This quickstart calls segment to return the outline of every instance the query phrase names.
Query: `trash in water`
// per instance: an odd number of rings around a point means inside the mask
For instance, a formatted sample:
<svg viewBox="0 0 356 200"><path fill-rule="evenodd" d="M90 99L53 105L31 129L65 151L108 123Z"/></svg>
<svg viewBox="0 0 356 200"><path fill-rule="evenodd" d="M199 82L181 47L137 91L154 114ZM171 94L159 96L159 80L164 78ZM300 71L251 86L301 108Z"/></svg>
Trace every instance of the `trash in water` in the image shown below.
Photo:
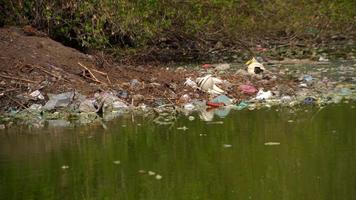
<svg viewBox="0 0 356 200"><path fill-rule="evenodd" d="M113 164L119 165L121 162L119 160L115 160L114 162L113 160Z"/></svg>
<svg viewBox="0 0 356 200"><path fill-rule="evenodd" d="M214 114L221 118L225 118L230 113L231 109L230 107L220 107L222 108L214 109Z"/></svg>
<svg viewBox="0 0 356 200"><path fill-rule="evenodd" d="M231 148L233 146L230 144L223 144L223 147L226 148Z"/></svg>
<svg viewBox="0 0 356 200"><path fill-rule="evenodd" d="M279 142L267 142L265 143L264 144L264 145L269 146L281 145L280 144Z"/></svg>
<svg viewBox="0 0 356 200"><path fill-rule="evenodd" d="M194 116L190 116L187 118L191 121L195 120L195 117Z"/></svg>
<svg viewBox="0 0 356 200"><path fill-rule="evenodd" d="M256 93L257 91L257 90L254 86L248 85L240 85L239 88L243 94L246 94L251 95Z"/></svg>
<svg viewBox="0 0 356 200"><path fill-rule="evenodd" d="M68 169L70 167L67 165L63 165L61 168L64 170Z"/></svg>
<svg viewBox="0 0 356 200"><path fill-rule="evenodd" d="M181 127L176 128L179 130L182 130L185 131L189 129L185 126Z"/></svg>
<svg viewBox="0 0 356 200"><path fill-rule="evenodd" d="M263 89L260 89L256 96L256 99L259 100L266 100L271 98L273 94L272 93L271 91L264 92Z"/></svg>
<svg viewBox="0 0 356 200"><path fill-rule="evenodd" d="M213 111L201 110L200 111L199 116L201 120L206 121L212 121L214 117L214 113Z"/></svg>
<svg viewBox="0 0 356 200"><path fill-rule="evenodd" d="M223 103L225 106L230 105L232 104L232 100L228 97L225 95L220 95L216 97L210 102L217 103Z"/></svg>
<svg viewBox="0 0 356 200"><path fill-rule="evenodd" d="M194 110L195 106L193 104L189 103L187 105L186 103L183 107L184 109L190 111Z"/></svg>
<svg viewBox="0 0 356 200"><path fill-rule="evenodd" d="M152 171L148 171L148 175L152 176L156 174L156 173Z"/></svg>
<svg viewBox="0 0 356 200"><path fill-rule="evenodd" d="M162 176L158 174L154 177L158 180L162 179Z"/></svg>
<svg viewBox="0 0 356 200"><path fill-rule="evenodd" d="M238 106L237 104L237 110L241 110L247 107L248 107L249 104L247 102L243 101L242 100L239 104Z"/></svg>

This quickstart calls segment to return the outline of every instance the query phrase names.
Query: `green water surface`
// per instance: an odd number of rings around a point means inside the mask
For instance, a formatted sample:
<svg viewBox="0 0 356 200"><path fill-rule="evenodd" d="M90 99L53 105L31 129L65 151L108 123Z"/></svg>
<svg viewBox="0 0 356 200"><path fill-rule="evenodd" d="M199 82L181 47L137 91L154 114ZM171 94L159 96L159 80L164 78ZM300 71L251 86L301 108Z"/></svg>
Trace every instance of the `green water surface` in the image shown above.
<svg viewBox="0 0 356 200"><path fill-rule="evenodd" d="M356 199L356 113L355 104L330 105L323 109L305 107L297 110L273 108L255 111L246 110L233 112L224 119L215 118L213 123L201 121L196 114L194 121L189 121L187 117L182 116L171 126L156 125L152 120L138 116L124 116L106 123L107 129L100 125L91 125L78 127L33 129L17 127L0 131L0 199L128 199L159 200L180 199L184 200L195 199L254 199L263 200L294 199L299 200L303 199L322 200L330 199L347 200ZM187 130L177 128L186 126Z"/></svg>

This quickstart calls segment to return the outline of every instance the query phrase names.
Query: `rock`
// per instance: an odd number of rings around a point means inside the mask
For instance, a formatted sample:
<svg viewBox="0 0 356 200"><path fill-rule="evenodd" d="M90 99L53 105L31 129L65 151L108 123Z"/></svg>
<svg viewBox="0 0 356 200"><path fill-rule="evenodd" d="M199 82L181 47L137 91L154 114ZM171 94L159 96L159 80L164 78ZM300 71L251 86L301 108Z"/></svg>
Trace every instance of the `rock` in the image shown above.
<svg viewBox="0 0 356 200"><path fill-rule="evenodd" d="M126 99L128 96L128 92L123 90L119 90L117 93L117 96L120 98Z"/></svg>
<svg viewBox="0 0 356 200"><path fill-rule="evenodd" d="M47 122L49 127L66 127L70 125L70 122L65 120L59 119L57 120L48 120Z"/></svg>
<svg viewBox="0 0 356 200"><path fill-rule="evenodd" d="M124 110L129 108L127 104L124 102L120 100L117 100L113 102L112 107L113 105L113 110L115 111L120 110Z"/></svg>
<svg viewBox="0 0 356 200"><path fill-rule="evenodd" d="M72 101L74 96L74 92L67 92L65 93L58 94L56 95L48 94L49 98L49 100L45 105L43 108L45 110L54 110L52 109L67 107Z"/></svg>
<svg viewBox="0 0 356 200"><path fill-rule="evenodd" d="M42 110L42 105L38 104L32 104L28 109L33 112L41 112Z"/></svg>
<svg viewBox="0 0 356 200"><path fill-rule="evenodd" d="M132 98L135 102L144 100L145 99L143 95L139 94L135 94L137 95L133 95Z"/></svg>
<svg viewBox="0 0 356 200"><path fill-rule="evenodd" d="M97 109L94 105L96 101L92 99L87 99L83 101L82 101L79 106L79 111L85 113L89 113L98 111L97 110Z"/></svg>

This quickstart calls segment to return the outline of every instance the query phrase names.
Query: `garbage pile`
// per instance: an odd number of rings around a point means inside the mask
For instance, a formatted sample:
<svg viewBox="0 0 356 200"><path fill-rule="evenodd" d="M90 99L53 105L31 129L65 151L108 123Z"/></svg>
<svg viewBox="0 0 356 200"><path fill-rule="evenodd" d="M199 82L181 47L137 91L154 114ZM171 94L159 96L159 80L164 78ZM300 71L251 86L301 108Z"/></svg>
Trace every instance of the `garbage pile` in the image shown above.
<svg viewBox="0 0 356 200"><path fill-rule="evenodd" d="M331 103L349 102L356 100L355 74L356 64L340 65L341 71L350 71L349 77L339 76L332 78L327 77L324 73L334 68L327 66L317 68L313 71L303 71L269 63L263 63L254 57L243 66L232 66L228 64L206 64L196 67L195 73L187 71L185 79L178 83L161 83L155 82L145 83L137 79L121 84L122 89L97 92L91 96L86 96L74 91L56 94L43 94L39 89L19 96L35 103L23 109L9 109L7 116L1 119L5 121L10 117L25 119L29 121L37 120L39 127L49 124L60 126L67 125L64 120L76 120L83 124L95 121L108 120L125 113L134 112L149 113L154 116L153 122L160 125L170 125L175 123L178 114L188 115L193 120L192 113L197 111L201 120L212 122L215 116L222 118L226 117L231 110L252 110L277 106L286 106L290 107L301 106L324 106ZM169 88L158 97L150 98L139 93L147 90L152 91L162 87ZM175 71L184 71L185 68L178 67Z"/></svg>

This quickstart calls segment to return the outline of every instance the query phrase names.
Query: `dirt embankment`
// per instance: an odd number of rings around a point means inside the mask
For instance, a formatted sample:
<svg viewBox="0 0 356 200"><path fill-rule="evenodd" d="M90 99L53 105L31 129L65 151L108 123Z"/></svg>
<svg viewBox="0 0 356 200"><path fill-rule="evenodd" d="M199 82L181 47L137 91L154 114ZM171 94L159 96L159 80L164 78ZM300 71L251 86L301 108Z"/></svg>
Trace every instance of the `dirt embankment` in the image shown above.
<svg viewBox="0 0 356 200"><path fill-rule="evenodd" d="M99 91L111 91L115 94L128 94L119 96L131 105L134 95L139 94L142 98L136 98L134 104L143 103L153 106L157 99L162 99L167 103L178 103L179 98L184 94L189 94L192 98L207 99L207 95L200 91L195 91L191 88L185 87L183 83L188 76L194 79L199 76L199 72L185 68L180 69L146 65L147 66L130 66L118 65L109 61L105 60L104 56L93 56L84 54L74 49L70 48L50 39L44 34L30 27L20 28L0 28L0 101L1 111L7 110L11 107L24 109L36 101L25 97L34 91L38 90L44 95L46 99L35 103L43 103L47 100L46 94L53 93L55 94L68 91L76 91L82 94L90 96ZM232 83L230 88L225 88L231 97L239 99L243 98L242 94L238 92L238 84L252 82L257 87L262 86L267 89L276 85L276 81L269 81L267 85L263 80L250 80L245 77L228 74L220 77Z"/></svg>

